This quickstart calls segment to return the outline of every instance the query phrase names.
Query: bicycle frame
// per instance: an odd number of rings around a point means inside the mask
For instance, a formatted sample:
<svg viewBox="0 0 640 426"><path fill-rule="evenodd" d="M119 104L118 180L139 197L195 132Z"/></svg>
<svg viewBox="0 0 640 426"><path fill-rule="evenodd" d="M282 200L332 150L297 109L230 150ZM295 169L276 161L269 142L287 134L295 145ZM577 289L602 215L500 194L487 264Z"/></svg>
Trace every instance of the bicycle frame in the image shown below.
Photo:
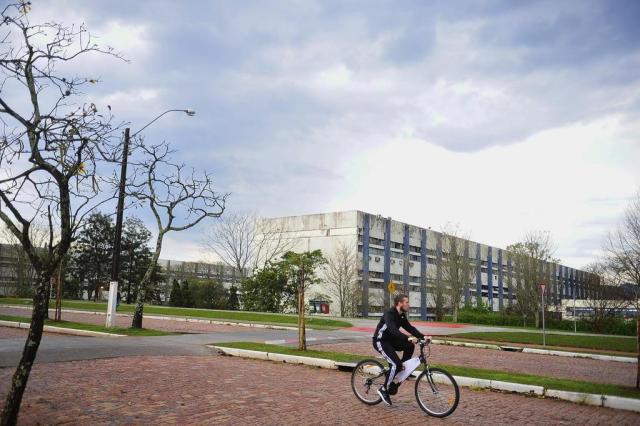
<svg viewBox="0 0 640 426"><path fill-rule="evenodd" d="M429 353L425 354L425 347L428 347L430 352L430 345L431 339L429 338L424 340L419 341L420 350L420 354L417 358L419 359L420 363L412 372L416 370L420 365L424 366L424 369L428 374L429 370L428 359ZM370 380L372 381L382 376L383 375L387 375L389 371L389 367L386 367L380 374ZM397 383L398 386L406 380L412 375L410 374ZM430 384L433 386L430 379Z"/></svg>

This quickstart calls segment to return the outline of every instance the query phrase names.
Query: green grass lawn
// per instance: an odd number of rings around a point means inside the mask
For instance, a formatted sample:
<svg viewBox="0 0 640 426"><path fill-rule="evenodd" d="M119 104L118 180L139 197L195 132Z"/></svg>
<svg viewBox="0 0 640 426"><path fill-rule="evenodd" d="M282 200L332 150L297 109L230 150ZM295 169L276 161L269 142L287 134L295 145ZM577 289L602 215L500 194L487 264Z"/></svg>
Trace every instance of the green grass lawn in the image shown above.
<svg viewBox="0 0 640 426"><path fill-rule="evenodd" d="M640 391L633 388L609 384L602 384L590 382L549 377L518 373L513 373L496 370L465 367L443 364L429 364L434 367L440 367L455 375L483 379L542 386L547 389L620 396L640 399ZM292 347L248 342L232 342L228 343L215 343L216 346L226 347L309 357L327 359L343 362L353 362L372 357L344 353L312 350L300 351Z"/></svg>
<svg viewBox="0 0 640 426"><path fill-rule="evenodd" d="M162 336L174 334L173 333L157 330L148 329L120 328L119 327L109 328L102 326L91 324L80 323L67 321L63 321L45 320L45 325L48 325L57 327L81 330L94 331L117 334L121 334L129 336ZM9 321L25 322L29 323L31 318L27 317L4 315L0 315L0 320Z"/></svg>
<svg viewBox="0 0 640 426"><path fill-rule="evenodd" d="M597 335L599 336L562 334L546 334L546 345L568 348L591 349L632 353L636 352L636 342L634 338L618 336ZM449 336L450 340L464 339L503 342L519 344L529 344L542 345L544 336L540 333L514 332L475 332L473 333L462 333Z"/></svg>
<svg viewBox="0 0 640 426"><path fill-rule="evenodd" d="M205 309L185 308L145 305L144 312L148 314L187 317L203 318L215 320L293 326L297 326L297 315L266 313L242 311L213 310ZM332 329L353 326L349 322L327 318L307 317L305 322L308 327L319 329ZM94 311L106 312L107 306L106 302L99 302L68 300L63 300L62 304L63 308ZM33 303L30 299L8 298L0 298L0 304L29 306ZM135 305L120 304L118 311L122 313L133 313Z"/></svg>

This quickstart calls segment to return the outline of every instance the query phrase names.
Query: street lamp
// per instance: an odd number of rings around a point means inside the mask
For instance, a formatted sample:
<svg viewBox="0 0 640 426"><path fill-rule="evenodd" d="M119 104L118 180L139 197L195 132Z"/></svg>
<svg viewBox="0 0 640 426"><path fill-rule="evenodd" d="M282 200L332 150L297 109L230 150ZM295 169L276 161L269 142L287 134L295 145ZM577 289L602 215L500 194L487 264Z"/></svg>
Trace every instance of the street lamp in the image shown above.
<svg viewBox="0 0 640 426"><path fill-rule="evenodd" d="M123 216L124 202L124 197L127 169L127 162L129 150L129 144L130 138L134 137L165 115L171 112L183 112L189 116L195 116L195 111L191 109L169 109L160 114L134 133L130 135L130 127L125 128L121 169L118 200L114 243L112 265L112 269L106 323L107 328L115 326L115 312L119 271L120 267L120 252Z"/></svg>

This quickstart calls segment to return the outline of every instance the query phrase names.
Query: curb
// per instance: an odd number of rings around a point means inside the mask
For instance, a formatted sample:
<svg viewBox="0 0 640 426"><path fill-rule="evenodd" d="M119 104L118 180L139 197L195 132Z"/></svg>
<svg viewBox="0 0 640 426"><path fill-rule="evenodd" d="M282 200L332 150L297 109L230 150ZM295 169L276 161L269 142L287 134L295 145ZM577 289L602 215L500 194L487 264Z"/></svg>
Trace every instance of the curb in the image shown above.
<svg viewBox="0 0 640 426"><path fill-rule="evenodd" d="M151 319L175 321L185 322L204 323L215 325L221 325L240 326L254 328L259 328L281 330L289 330L298 331L297 327L281 326L265 324L224 321L187 317L168 316L154 315L145 315L144 318ZM102 312L73 309L62 309L62 312L106 316L106 313ZM13 305L0 304L0 308L4 308L33 309L29 306ZM122 313L116 313L116 316L125 317L130 317L132 314ZM312 330L314 329L306 327L307 330Z"/></svg>
<svg viewBox="0 0 640 426"><path fill-rule="evenodd" d="M466 347L497 350L501 350L500 346L492 344L486 344L474 343L455 341L447 340L433 339L432 342L434 344L451 346Z"/></svg>
<svg viewBox="0 0 640 426"><path fill-rule="evenodd" d="M328 369L332 369L337 370L339 366L346 366L346 363L338 363L335 361L327 359L299 356L265 352L233 348L220 347L215 345L206 345L207 347L212 348L227 355L248 358L296 364L300 364L318 367Z"/></svg>
<svg viewBox="0 0 640 426"><path fill-rule="evenodd" d="M432 342L433 344L442 345L476 348L496 350L503 350L545 355L591 359L603 361L609 361L629 363L636 363L638 362L637 358L620 356L595 354L591 353L575 352L541 349L516 346L474 343L448 340L434 339Z"/></svg>
<svg viewBox="0 0 640 426"><path fill-rule="evenodd" d="M88 336L113 337L126 337L126 335L111 333L94 331L74 329L68 328L45 325L43 328L43 331L61 334L75 335L82 336ZM29 329L30 323L19 322L9 321L0 320L0 326L12 327L13 328Z"/></svg>
<svg viewBox="0 0 640 426"><path fill-rule="evenodd" d="M550 350L542 349L530 348L522 348L522 353L528 353L548 355L569 357L576 358L585 358L606 361L611 361L629 363L637 363L637 358L629 357L596 354L575 352L570 352Z"/></svg>
<svg viewBox="0 0 640 426"><path fill-rule="evenodd" d="M459 386L479 388L485 388L514 393L552 398L581 404L640 412L640 400L631 398L555 390L533 385L482 379L460 376L453 376ZM223 347L215 345L205 345L225 355L264 360L277 361L294 364L301 364L330 369L339 369L339 367L355 367L356 363L338 362L332 360L292 355L278 354L259 351ZM412 376L416 377L422 372L413 372Z"/></svg>

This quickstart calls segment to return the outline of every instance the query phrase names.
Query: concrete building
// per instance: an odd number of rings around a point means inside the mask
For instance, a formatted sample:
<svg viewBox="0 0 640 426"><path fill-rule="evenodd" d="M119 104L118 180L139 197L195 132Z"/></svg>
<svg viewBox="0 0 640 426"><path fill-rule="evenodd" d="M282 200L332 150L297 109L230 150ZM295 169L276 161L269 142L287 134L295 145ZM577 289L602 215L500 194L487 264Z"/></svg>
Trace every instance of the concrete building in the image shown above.
<svg viewBox="0 0 640 426"><path fill-rule="evenodd" d="M277 229L287 237L295 240L295 251L306 251L320 249L326 257L332 256L339 245L357 248L358 284L362 299L369 303L359 303L359 310L363 316L381 313L385 306L390 306L391 296L387 285L392 282L396 284L399 291L409 294L412 314L424 319L433 317L432 310L435 304L433 296L434 284L440 273L441 260L448 256L442 245L442 234L433 230L400 222L384 217L360 211L347 211L319 214L263 219L270 229ZM473 266L472 278L464 290L463 302L472 302L479 294L482 301L496 311L504 308L515 301L515 296L507 282L513 277L514 267L505 249L462 239L464 246L464 252ZM547 275L549 299L558 306L563 298L571 298L574 291L578 300L586 297L586 272L562 265L547 263L539 265ZM331 314L339 311L333 301L330 305ZM319 293L330 293L319 288Z"/></svg>
<svg viewBox="0 0 640 426"><path fill-rule="evenodd" d="M169 289L174 278L180 282L191 279L211 279L219 281L228 289L233 285L239 286L242 278L242 275L238 269L229 266L221 262L208 263L206 262L195 262L164 259L159 259L158 263L163 269L163 273Z"/></svg>
<svg viewBox="0 0 640 426"><path fill-rule="evenodd" d="M31 296L35 275L34 271L26 254L20 246L16 245L0 243L0 296L15 296L22 297Z"/></svg>

